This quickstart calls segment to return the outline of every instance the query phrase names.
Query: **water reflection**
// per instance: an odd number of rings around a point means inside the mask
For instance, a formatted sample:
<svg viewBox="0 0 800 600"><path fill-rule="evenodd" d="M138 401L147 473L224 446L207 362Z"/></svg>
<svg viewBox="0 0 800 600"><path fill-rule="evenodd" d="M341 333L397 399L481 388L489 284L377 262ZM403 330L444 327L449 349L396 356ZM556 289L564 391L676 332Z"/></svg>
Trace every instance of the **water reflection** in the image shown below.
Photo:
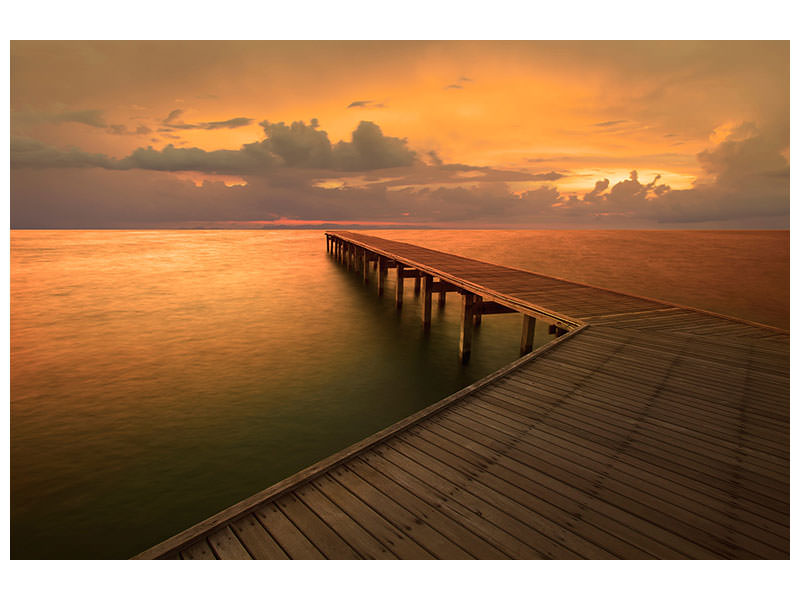
<svg viewBox="0 0 800 600"><path fill-rule="evenodd" d="M394 278L389 277L384 297L377 297L374 277L367 286L325 254L324 238L317 232L13 232L11 281L12 513L12 552L15 557L126 557L439 399L517 358L520 317L508 314L485 319L475 337L471 364L462 367L457 356L459 306L454 301L441 311L435 304L430 335L423 332L413 286L407 286L402 312L394 307Z"/></svg>

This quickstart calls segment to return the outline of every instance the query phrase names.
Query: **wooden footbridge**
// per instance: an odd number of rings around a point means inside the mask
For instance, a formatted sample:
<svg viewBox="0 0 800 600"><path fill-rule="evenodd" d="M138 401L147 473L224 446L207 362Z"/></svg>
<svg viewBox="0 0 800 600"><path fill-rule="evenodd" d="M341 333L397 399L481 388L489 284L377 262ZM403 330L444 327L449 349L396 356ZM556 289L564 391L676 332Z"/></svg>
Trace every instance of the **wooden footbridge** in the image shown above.
<svg viewBox="0 0 800 600"><path fill-rule="evenodd" d="M348 232L327 232L327 250L364 279L376 276L382 294L388 269L396 269L396 302L401 307L404 281L411 278L422 297L421 325L429 328L433 293L444 303L448 292L461 295L460 358L469 359L471 332L483 316L504 312L522 313L520 359L451 396L160 543L135 558L229 559L482 558L703 558L789 558L789 332L738 319L478 261L399 242ZM548 324L557 337L531 353L535 320Z"/></svg>

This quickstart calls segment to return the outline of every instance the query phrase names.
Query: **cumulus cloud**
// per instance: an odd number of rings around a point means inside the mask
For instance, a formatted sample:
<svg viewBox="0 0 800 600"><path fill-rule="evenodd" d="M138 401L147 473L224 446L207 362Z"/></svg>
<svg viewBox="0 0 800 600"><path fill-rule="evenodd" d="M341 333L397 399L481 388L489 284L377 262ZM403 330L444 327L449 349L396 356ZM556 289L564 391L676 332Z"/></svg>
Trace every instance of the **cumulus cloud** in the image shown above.
<svg viewBox="0 0 800 600"><path fill-rule="evenodd" d="M400 138L385 136L377 124L367 121L361 121L357 127L352 133L350 142L339 141L333 149L334 159L334 167L343 170L368 170L381 168L405 166L411 165L415 161L416 153L409 149L405 138Z"/></svg>
<svg viewBox="0 0 800 600"><path fill-rule="evenodd" d="M649 207L651 217L661 222L693 222L748 217L789 217L789 187L790 179L789 164L784 152L789 149L785 131L781 128L762 132L751 123L743 123L731 132L719 145L698 154L698 159L708 176L706 180L698 182L691 190L674 190L662 196Z"/></svg>
<svg viewBox="0 0 800 600"><path fill-rule="evenodd" d="M128 157L117 159L103 155L90 155L76 149L61 150L41 144L36 152L28 150L33 140L23 142L18 152L12 151L12 166L46 167L63 166L65 162L77 166L98 166L109 169L125 170L135 168L162 171L196 171L219 174L255 174L262 173L274 166L341 171L363 171L412 165L416 160L416 153L408 148L407 140L384 135L378 125L363 120L352 133L350 141L341 141L332 146L326 132L320 129L316 118L307 125L301 120L290 124L261 122L266 136L264 140L243 145L239 150L226 150L208 151L198 148L177 148L171 144L159 151L151 147L137 149ZM92 162L78 160L77 156L93 156Z"/></svg>
<svg viewBox="0 0 800 600"><path fill-rule="evenodd" d="M247 144L239 150L225 150L207 151L197 148L178 148L171 143L161 150L157 150L151 147L137 149L129 156L115 162L113 167L120 170L139 169L158 171L193 171L220 174L242 174L253 173L265 170L274 164L274 158L258 144Z"/></svg>

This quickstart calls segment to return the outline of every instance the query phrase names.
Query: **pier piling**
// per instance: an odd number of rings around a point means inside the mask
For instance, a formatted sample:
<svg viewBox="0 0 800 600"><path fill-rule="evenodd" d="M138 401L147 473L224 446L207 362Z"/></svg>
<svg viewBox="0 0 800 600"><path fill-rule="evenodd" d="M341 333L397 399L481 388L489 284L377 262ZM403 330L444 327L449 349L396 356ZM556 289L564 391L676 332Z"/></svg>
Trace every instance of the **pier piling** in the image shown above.
<svg viewBox="0 0 800 600"><path fill-rule="evenodd" d="M532 351L534 338L535 326L536 319L528 315L523 315L523 321L520 351L520 355L526 354Z"/></svg>

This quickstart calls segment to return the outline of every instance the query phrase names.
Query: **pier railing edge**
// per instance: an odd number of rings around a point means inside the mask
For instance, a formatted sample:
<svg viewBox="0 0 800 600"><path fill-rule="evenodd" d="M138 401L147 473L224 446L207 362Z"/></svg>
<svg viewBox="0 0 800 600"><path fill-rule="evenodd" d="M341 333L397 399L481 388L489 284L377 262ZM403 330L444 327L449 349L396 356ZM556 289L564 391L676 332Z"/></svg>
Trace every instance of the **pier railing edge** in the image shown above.
<svg viewBox="0 0 800 600"><path fill-rule="evenodd" d="M404 431L425 419L449 407L475 391L502 378L519 367L535 359L588 328L589 324L582 324L542 346L439 401L312 465L260 492L253 495L215 514L199 523L132 557L131 560L147 560L163 558L171 554L179 552L192 544L202 535L208 535L226 526L233 520L241 515L290 492L306 482L321 475L382 442Z"/></svg>

